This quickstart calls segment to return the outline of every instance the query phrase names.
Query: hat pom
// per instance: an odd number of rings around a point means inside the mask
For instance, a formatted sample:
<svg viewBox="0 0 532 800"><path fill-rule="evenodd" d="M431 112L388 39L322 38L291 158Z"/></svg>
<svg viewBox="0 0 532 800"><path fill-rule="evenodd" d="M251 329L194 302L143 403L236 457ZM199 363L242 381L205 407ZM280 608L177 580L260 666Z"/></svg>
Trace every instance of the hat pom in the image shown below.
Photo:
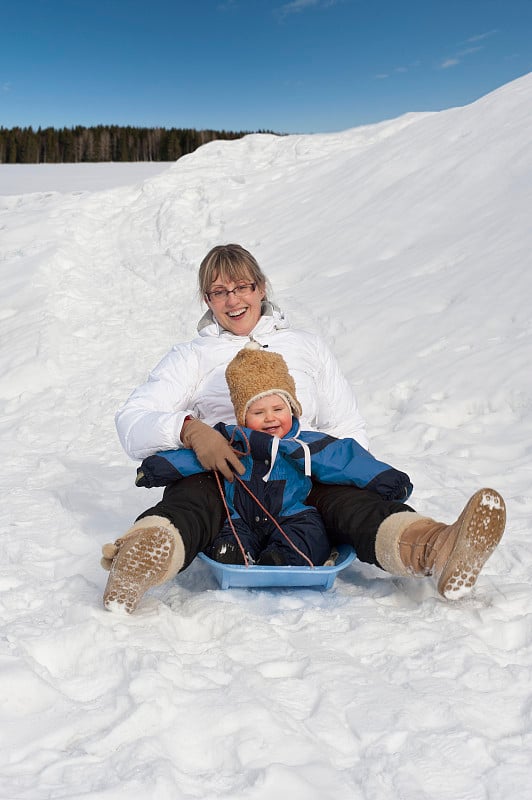
<svg viewBox="0 0 532 800"><path fill-rule="evenodd" d="M255 340L251 340L241 349L253 351L259 350L261 349L261 345Z"/></svg>

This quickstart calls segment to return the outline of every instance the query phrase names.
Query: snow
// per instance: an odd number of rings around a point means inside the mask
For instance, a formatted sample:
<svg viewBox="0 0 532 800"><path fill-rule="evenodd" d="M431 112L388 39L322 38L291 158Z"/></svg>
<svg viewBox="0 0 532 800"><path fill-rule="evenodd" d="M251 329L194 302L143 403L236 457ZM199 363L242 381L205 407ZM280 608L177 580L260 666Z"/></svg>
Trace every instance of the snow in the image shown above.
<svg viewBox="0 0 532 800"><path fill-rule="evenodd" d="M37 165L29 164L0 164L0 195L18 195L23 188L25 194L39 192L81 192L89 190L97 191L139 182L167 170L174 162L148 162L126 163L120 162L84 163L71 163L60 165L45 163Z"/></svg>
<svg viewBox="0 0 532 800"><path fill-rule="evenodd" d="M401 118L334 134L291 136L252 135L233 142L213 142L146 179L135 165L92 165L73 181L70 166L0 166L0 264L2 285L0 401L5 500L1 508L0 608L2 623L0 702L0 796L9 800L41 800L45 798L263 800L285 795L297 800L521 800L532 780L532 644L531 341L532 73L465 107ZM199 261L212 245L231 240L250 248L270 277L277 300L295 324L321 331L337 354L368 421L372 452L411 474L416 488L410 502L421 513L451 522L472 493L483 486L499 489L508 504L508 530L468 598L444 601L429 580L394 578L358 561L339 574L332 589L219 590L206 565L198 560L174 581L149 593L131 618L103 611L101 598L107 575L99 565L101 545L117 538L160 493L134 487L135 466L121 450L114 429L114 411L174 342L191 338L202 309L194 288Z"/></svg>

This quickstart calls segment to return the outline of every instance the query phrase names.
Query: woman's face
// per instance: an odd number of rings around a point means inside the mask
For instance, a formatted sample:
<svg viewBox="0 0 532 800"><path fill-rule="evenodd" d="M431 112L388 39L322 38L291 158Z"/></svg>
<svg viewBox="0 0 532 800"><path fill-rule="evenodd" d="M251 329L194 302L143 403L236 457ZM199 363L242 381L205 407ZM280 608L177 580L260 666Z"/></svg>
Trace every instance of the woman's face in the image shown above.
<svg viewBox="0 0 532 800"><path fill-rule="evenodd" d="M244 336L249 335L261 317L261 304L265 294L265 287L257 285L252 289L253 280L248 276L236 281L226 279L222 276L217 276L211 285L205 297L205 301L220 325L225 329L238 336ZM220 292L220 296L216 297L214 293ZM231 292L234 288L238 292ZM231 293L224 296L227 291Z"/></svg>

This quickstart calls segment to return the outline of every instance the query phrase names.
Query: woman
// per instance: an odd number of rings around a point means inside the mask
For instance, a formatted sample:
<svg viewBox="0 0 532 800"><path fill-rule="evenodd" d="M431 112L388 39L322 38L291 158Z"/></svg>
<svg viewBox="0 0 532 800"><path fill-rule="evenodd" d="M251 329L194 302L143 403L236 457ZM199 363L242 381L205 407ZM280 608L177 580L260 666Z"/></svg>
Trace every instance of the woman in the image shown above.
<svg viewBox="0 0 532 800"><path fill-rule="evenodd" d="M199 337L174 347L150 374L148 381L134 391L116 416L117 431L124 449L132 458L140 460L159 451L189 446L207 472L168 485L160 502L143 513L125 535L103 548L104 566L111 569L103 600L106 609L132 612L147 589L170 579L188 566L198 553L209 546L224 522L224 508L211 470L218 470L229 482L244 470L227 440L211 426L220 421L234 425L235 418L224 373L227 365L248 340L282 354L295 381L302 409L301 428L317 430L338 438L351 436L365 448L369 445L355 397L330 350L318 335L291 328L282 313L267 300L267 280L252 254L237 244L215 246L200 263L199 287L208 309L198 326ZM377 493L349 486L329 486L316 483L307 501L321 513L332 543L352 543L359 559L376 565L394 575L434 576L440 594L449 598L460 597L472 588L481 569L503 534L505 522L504 500L496 491L486 488L474 494L455 523L446 525L420 515L403 503L383 500Z"/></svg>

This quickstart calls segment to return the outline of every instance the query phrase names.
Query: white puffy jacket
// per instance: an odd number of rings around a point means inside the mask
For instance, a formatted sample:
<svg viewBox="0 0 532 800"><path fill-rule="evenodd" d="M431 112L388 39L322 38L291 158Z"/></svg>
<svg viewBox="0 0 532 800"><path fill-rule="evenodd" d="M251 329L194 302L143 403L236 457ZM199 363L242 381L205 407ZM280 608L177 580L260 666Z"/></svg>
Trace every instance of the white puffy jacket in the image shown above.
<svg viewBox="0 0 532 800"><path fill-rule="evenodd" d="M352 437L364 447L368 447L364 421L358 410L356 399L335 358L320 336L306 331L291 329L283 314L267 302L263 306L263 315L249 336L237 336L221 328L209 312L200 320L199 336L189 342L175 345L149 375L147 382L135 389L116 415L116 425L122 446L131 458L140 460L158 451L181 448L180 434L185 416L190 414L210 425L220 421L235 425L235 418L225 378L225 367L250 338L283 356L295 381L297 396L302 406L301 429L322 431L339 438Z"/></svg>

